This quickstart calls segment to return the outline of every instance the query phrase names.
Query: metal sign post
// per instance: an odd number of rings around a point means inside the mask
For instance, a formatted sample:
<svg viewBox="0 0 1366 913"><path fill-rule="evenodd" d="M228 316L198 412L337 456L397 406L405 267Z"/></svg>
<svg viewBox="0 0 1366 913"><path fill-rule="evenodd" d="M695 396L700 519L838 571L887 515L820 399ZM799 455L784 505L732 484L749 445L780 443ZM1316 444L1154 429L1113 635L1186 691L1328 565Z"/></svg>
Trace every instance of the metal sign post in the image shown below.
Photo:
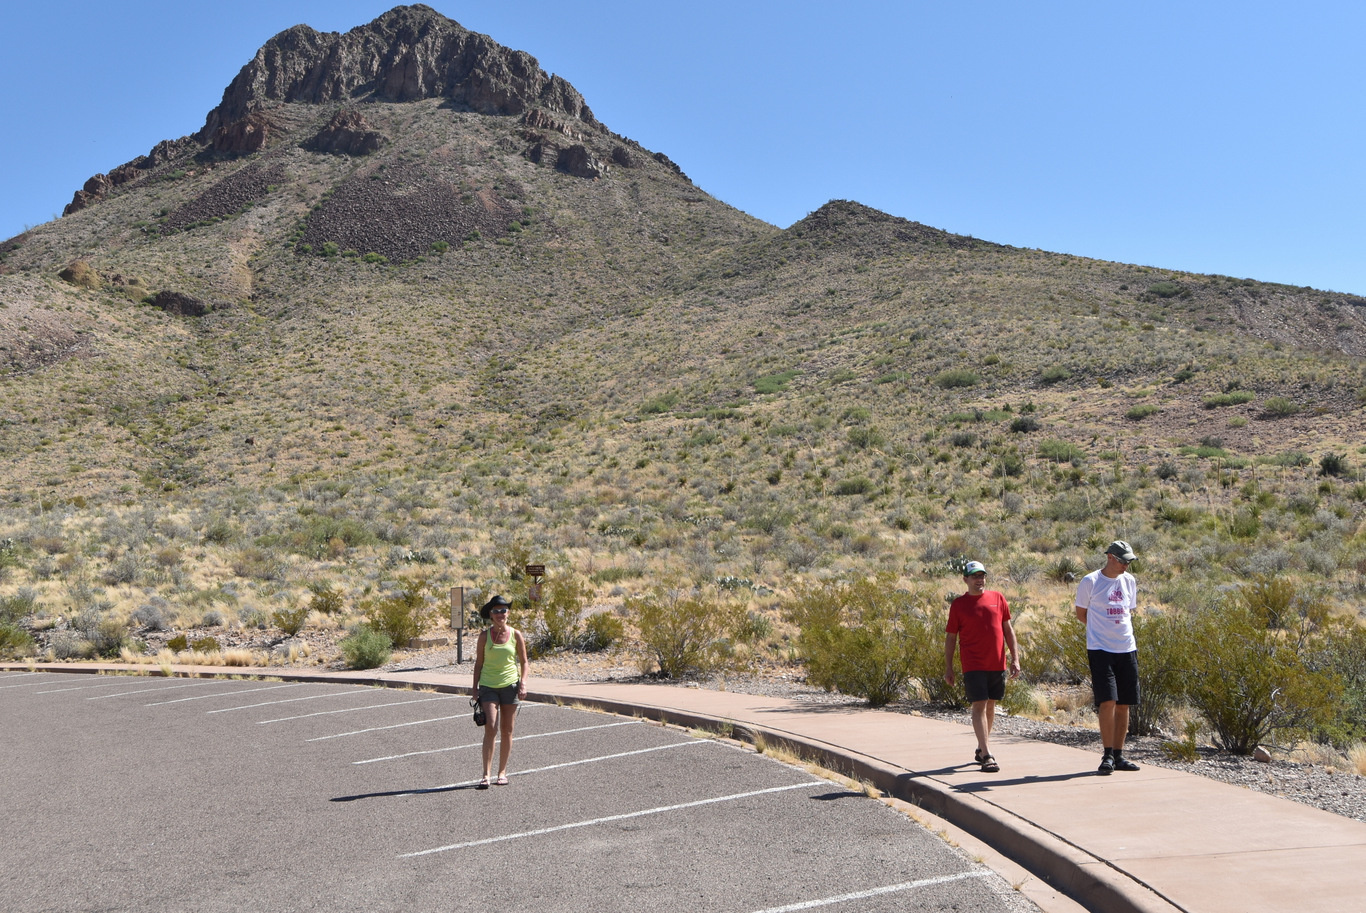
<svg viewBox="0 0 1366 913"><path fill-rule="evenodd" d="M545 568L543 564L527 564L525 568L525 575L531 579L531 583L528 589L528 593L529 599L533 602L538 602L541 595L541 589L542 579L545 573Z"/></svg>
<svg viewBox="0 0 1366 913"><path fill-rule="evenodd" d="M463 663L463 638L465 618L464 604L465 606L464 587L453 587L450 591L450 598L451 602L450 615L451 627L457 632L457 664Z"/></svg>

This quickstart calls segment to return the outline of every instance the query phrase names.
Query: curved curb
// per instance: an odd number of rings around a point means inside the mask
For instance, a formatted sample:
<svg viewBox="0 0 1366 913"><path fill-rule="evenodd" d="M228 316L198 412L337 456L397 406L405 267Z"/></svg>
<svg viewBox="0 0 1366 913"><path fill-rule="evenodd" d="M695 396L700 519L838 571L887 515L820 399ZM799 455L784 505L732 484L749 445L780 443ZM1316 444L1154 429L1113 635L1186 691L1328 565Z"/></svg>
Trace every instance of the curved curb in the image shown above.
<svg viewBox="0 0 1366 913"><path fill-rule="evenodd" d="M567 707L582 707L603 712L714 732L756 745L773 745L831 771L865 782L946 821L986 843L1088 909L1102 913L1176 913L1184 910L1105 860L1020 817L975 796L962 794L942 783L850 749L788 731L708 714L590 696L527 690L527 700ZM422 688L440 693L471 694L471 686L376 674L308 673L257 667L152 667L135 664L0 663L0 671L19 671L87 674L129 673L151 677L271 679L294 682L377 686L399 689Z"/></svg>

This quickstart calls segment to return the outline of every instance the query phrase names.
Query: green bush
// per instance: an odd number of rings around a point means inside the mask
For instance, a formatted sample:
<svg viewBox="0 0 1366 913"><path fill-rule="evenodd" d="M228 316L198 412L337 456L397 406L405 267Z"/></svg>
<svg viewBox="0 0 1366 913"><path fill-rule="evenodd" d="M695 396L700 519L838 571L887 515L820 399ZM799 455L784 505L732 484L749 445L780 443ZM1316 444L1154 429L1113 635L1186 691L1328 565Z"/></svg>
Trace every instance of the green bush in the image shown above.
<svg viewBox="0 0 1366 913"><path fill-rule="evenodd" d="M1333 722L1335 704L1341 691L1340 681L1330 670L1313 668L1306 663L1307 648L1317 637L1311 624L1291 633L1270 629L1254 609L1235 600L1221 606L1198 611L1190 624L1193 654L1200 664L1189 677L1186 690L1189 703L1206 719L1219 746L1238 755L1247 755L1274 735L1289 744Z"/></svg>
<svg viewBox="0 0 1366 913"><path fill-rule="evenodd" d="M1270 418L1283 418L1292 416L1301 412L1301 406L1284 397L1276 396L1267 399L1263 406L1263 414Z"/></svg>
<svg viewBox="0 0 1366 913"><path fill-rule="evenodd" d="M661 584L642 595L627 597L624 605L639 630L646 665L655 667L660 676L675 679L691 674L707 673L722 667L732 657L733 611L731 604L705 591Z"/></svg>
<svg viewBox="0 0 1366 913"><path fill-rule="evenodd" d="M875 490L875 483L865 476L860 475L838 481L833 490L836 495L845 496L867 494Z"/></svg>
<svg viewBox="0 0 1366 913"><path fill-rule="evenodd" d="M1226 393L1217 394L1206 397L1203 401L1204 408L1210 409L1244 404L1255 399L1255 395L1249 391L1234 391Z"/></svg>
<svg viewBox="0 0 1366 913"><path fill-rule="evenodd" d="M947 370L936 375L929 380L932 384L943 389L948 389L972 387L980 383L980 377L973 371L962 368Z"/></svg>
<svg viewBox="0 0 1366 913"><path fill-rule="evenodd" d="M209 636L194 640L189 646L195 651L202 653L210 653L217 652L222 648L216 638Z"/></svg>
<svg viewBox="0 0 1366 913"><path fill-rule="evenodd" d="M360 608L370 628L386 636L393 646L404 646L411 640L421 637L436 620L440 611L429 604L427 598L428 588L426 580L415 580L393 595L372 598L363 602Z"/></svg>
<svg viewBox="0 0 1366 913"><path fill-rule="evenodd" d="M1345 454L1327 453L1320 459L1320 475L1330 477L1344 476L1350 473L1351 468Z"/></svg>
<svg viewBox="0 0 1366 913"><path fill-rule="evenodd" d="M305 585L312 595L309 605L309 609L325 615L332 615L341 612L344 607L342 592L325 582L315 581Z"/></svg>
<svg viewBox="0 0 1366 913"><path fill-rule="evenodd" d="M582 648L589 652L600 652L611 648L625 637L625 625L622 619L613 613L605 611L591 614L585 624L585 633L582 639Z"/></svg>
<svg viewBox="0 0 1366 913"><path fill-rule="evenodd" d="M36 607L37 600L35 590L25 587L20 589L13 595L0 597L0 622L15 623L33 612Z"/></svg>
<svg viewBox="0 0 1366 913"><path fill-rule="evenodd" d="M1021 625L1017 635L1021 643L1022 672L1028 681L1079 684L1089 680L1089 664L1086 647L1085 628L1070 608L1064 611L1032 619L1028 626Z"/></svg>
<svg viewBox="0 0 1366 913"><path fill-rule="evenodd" d="M799 628L798 647L806 664L808 680L820 687L863 698L872 706L882 706L901 697L918 676L931 700L958 702L943 681L943 612L929 612L935 600L897 589L895 580L888 574L876 578L814 584L799 589L783 605L784 616Z"/></svg>
<svg viewBox="0 0 1366 913"><path fill-rule="evenodd" d="M1046 384L1055 384L1070 379L1072 375L1071 371L1060 365L1052 365L1042 369L1040 376L1041 381Z"/></svg>
<svg viewBox="0 0 1366 913"><path fill-rule="evenodd" d="M779 373L757 378L753 384L757 394L773 394L781 391L799 373L795 370L790 370Z"/></svg>
<svg viewBox="0 0 1366 913"><path fill-rule="evenodd" d="M7 659L20 659L32 654L34 647L34 641L27 631L19 625L7 620L0 620L0 658Z"/></svg>
<svg viewBox="0 0 1366 913"><path fill-rule="evenodd" d="M272 612L272 622L287 635L292 637L298 634L304 627L310 610L308 605L281 608Z"/></svg>
<svg viewBox="0 0 1366 913"><path fill-rule="evenodd" d="M1084 452L1077 446L1068 442L1054 439L1050 439L1040 442L1038 449L1039 456L1047 460L1060 463L1073 462L1078 463L1084 460Z"/></svg>
<svg viewBox="0 0 1366 913"><path fill-rule="evenodd" d="M172 636L167 640L166 647L175 652L181 652L189 649L189 644L187 636L183 633Z"/></svg>
<svg viewBox="0 0 1366 913"><path fill-rule="evenodd" d="M387 662L391 658L392 644L389 637L364 624L353 626L348 635L338 643L347 666L351 669L367 669L379 667Z"/></svg>
<svg viewBox="0 0 1366 913"><path fill-rule="evenodd" d="M556 650L571 649L579 646L583 630L583 612L593 596L593 588L582 578L570 571L551 575L545 583L543 596L529 621L529 649L538 656Z"/></svg>
<svg viewBox="0 0 1366 913"><path fill-rule="evenodd" d="M1140 404L1132 407L1126 411L1125 418L1130 420L1137 421L1144 419L1160 412L1161 408L1153 404Z"/></svg>
<svg viewBox="0 0 1366 913"><path fill-rule="evenodd" d="M1140 702L1130 710L1130 731L1140 735L1149 735L1170 722L1173 710L1183 702L1189 672L1195 664L1189 627L1181 613L1135 613L1132 620L1135 638L1139 652Z"/></svg>

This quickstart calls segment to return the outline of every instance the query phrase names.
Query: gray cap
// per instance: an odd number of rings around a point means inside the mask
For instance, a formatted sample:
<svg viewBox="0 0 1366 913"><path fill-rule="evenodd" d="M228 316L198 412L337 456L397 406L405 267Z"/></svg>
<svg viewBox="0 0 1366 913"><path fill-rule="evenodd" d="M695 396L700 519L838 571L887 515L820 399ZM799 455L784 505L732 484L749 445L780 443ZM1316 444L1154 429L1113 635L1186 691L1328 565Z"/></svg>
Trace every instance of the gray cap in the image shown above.
<svg viewBox="0 0 1366 913"><path fill-rule="evenodd" d="M1136 555L1128 542L1123 540L1114 540L1105 551L1105 555L1112 555L1124 561L1130 562L1136 560Z"/></svg>

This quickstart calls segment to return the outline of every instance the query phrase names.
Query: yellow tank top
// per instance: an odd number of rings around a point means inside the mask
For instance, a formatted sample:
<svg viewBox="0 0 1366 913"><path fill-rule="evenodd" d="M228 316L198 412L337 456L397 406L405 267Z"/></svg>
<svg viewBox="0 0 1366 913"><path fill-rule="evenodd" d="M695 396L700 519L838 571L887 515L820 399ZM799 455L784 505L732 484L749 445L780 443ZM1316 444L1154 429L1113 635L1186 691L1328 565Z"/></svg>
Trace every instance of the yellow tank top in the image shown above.
<svg viewBox="0 0 1366 913"><path fill-rule="evenodd" d="M485 641L484 660L478 685L493 688L506 688L517 684L519 671L515 633L510 633L508 641L502 644L494 643L490 634Z"/></svg>

